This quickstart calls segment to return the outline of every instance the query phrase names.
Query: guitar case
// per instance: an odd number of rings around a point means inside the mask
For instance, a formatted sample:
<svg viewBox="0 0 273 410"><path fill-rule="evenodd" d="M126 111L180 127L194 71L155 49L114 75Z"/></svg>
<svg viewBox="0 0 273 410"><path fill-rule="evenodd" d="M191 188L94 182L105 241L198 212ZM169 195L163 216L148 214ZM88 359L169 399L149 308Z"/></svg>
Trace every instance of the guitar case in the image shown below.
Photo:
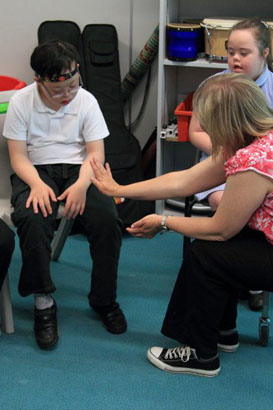
<svg viewBox="0 0 273 410"><path fill-rule="evenodd" d="M142 165L142 156L139 142L135 137L126 127L124 119L123 103L122 99L117 31L113 25L107 24L89 24L85 26L82 35L76 23L69 21L44 21L38 29L38 38L39 44L50 39L58 39L69 42L78 49L81 59L81 65L84 81L84 88L91 92L98 101L108 127L110 135L105 140L105 157L111 168L114 179L119 183L124 185L143 180ZM153 203L149 201L141 201L127 199L117 205L118 214L125 228L148 213L153 209Z"/></svg>

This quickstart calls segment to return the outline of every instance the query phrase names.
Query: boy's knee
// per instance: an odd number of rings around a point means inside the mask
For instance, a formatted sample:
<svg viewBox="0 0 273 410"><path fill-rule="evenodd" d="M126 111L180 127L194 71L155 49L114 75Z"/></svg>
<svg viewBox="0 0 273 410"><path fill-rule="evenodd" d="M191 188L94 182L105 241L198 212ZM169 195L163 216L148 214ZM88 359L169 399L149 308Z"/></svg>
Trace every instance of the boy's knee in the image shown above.
<svg viewBox="0 0 273 410"><path fill-rule="evenodd" d="M30 212L26 212L22 215L18 214L13 214L13 221L15 225L18 229L18 233L26 232L30 232L38 238L47 232L48 233L55 230L56 222L56 218L51 215L44 217L40 211L36 214L31 210L28 211Z"/></svg>
<svg viewBox="0 0 273 410"><path fill-rule="evenodd" d="M121 235L122 228L122 224L116 212L110 209L103 209L98 207L97 209L93 209L87 214L83 220L84 227L88 233L103 235L108 234L106 235L111 235L115 233L115 235Z"/></svg>
<svg viewBox="0 0 273 410"><path fill-rule="evenodd" d="M94 216L92 224L94 228L102 229L102 227L109 230L113 229L120 228L120 221L118 217L114 214L110 212L102 212L104 213L99 213L98 212L96 216Z"/></svg>

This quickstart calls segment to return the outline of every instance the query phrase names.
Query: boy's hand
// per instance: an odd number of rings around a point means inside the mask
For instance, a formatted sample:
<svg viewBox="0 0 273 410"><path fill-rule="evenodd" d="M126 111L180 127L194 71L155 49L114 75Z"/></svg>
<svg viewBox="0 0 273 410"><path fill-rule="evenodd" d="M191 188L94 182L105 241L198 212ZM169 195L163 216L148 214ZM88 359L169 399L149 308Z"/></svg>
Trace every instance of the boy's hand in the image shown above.
<svg viewBox="0 0 273 410"><path fill-rule="evenodd" d="M114 197L114 196L118 197L119 195L119 185L113 178L111 172L110 167L108 163L105 164L105 167L94 158L91 158L90 163L92 169L95 177L91 177L91 180L94 185L104 194L108 196Z"/></svg>
<svg viewBox="0 0 273 410"><path fill-rule="evenodd" d="M53 190L46 184L41 180L31 188L30 194L27 200L26 204L26 208L29 208L32 203L34 213L37 214L39 211L39 207L44 217L48 217L48 214L52 214L52 209L50 201L57 202L57 199Z"/></svg>
<svg viewBox="0 0 273 410"><path fill-rule="evenodd" d="M65 200L65 207L63 215L67 217L67 219L73 218L74 219L76 218L78 214L82 215L84 211L86 202L86 189L77 182L74 183L74 184L69 187L57 198L60 202Z"/></svg>
<svg viewBox="0 0 273 410"><path fill-rule="evenodd" d="M150 239L154 237L157 233L161 231L161 222L162 216L160 215L152 214L146 216L138 221L133 223L130 228L125 229L132 235L138 237L148 238Z"/></svg>

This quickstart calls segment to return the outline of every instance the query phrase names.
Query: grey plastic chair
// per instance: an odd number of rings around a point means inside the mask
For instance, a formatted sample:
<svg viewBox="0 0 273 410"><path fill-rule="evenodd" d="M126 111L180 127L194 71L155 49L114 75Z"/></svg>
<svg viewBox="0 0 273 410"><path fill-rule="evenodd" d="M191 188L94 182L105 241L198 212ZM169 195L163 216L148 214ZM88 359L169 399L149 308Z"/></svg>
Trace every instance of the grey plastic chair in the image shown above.
<svg viewBox="0 0 273 410"><path fill-rule="evenodd" d="M0 292L0 333L1 335L1 330L5 331L7 333L14 333L14 327L13 316L11 299L10 294L9 281L8 274L7 274L3 283L2 288Z"/></svg>

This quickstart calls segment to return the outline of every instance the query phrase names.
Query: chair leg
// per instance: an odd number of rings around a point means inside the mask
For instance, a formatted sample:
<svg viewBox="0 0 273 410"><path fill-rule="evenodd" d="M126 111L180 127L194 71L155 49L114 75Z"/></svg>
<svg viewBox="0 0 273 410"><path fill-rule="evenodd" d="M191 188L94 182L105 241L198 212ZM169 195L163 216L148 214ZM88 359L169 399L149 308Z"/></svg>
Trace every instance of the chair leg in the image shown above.
<svg viewBox="0 0 273 410"><path fill-rule="evenodd" d="M8 277L8 273L7 273L4 281L2 287L0 294L0 312L1 324L2 330L3 330L7 333L14 333L14 325L13 318L12 305L10 295L9 281Z"/></svg>
<svg viewBox="0 0 273 410"><path fill-rule="evenodd" d="M190 196L185 198L185 208L184 213L185 217L191 217L192 209L193 205L197 202L195 196Z"/></svg>
<svg viewBox="0 0 273 410"><path fill-rule="evenodd" d="M71 219L67 219L66 217L62 217L59 227L55 236L53 240L52 245L51 259L52 261L56 261L58 260L64 246L66 240L71 230L74 221L71 217Z"/></svg>
<svg viewBox="0 0 273 410"><path fill-rule="evenodd" d="M264 291L263 294L263 306L262 315L264 318L268 318L269 316L269 309L270 297L270 293L266 291Z"/></svg>

